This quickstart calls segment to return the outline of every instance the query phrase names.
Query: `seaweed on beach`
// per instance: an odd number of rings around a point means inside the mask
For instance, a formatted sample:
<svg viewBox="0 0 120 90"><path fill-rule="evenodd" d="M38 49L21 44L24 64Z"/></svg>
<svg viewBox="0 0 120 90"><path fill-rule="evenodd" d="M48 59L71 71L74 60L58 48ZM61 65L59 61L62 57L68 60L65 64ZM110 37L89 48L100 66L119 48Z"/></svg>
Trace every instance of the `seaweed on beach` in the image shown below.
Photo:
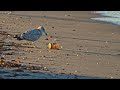
<svg viewBox="0 0 120 90"><path fill-rule="evenodd" d="M1 35L4 37L2 38L0 38L0 68L16 68L21 69L17 71L24 70L49 70L47 69L46 69L42 66L34 66L29 64L29 65L22 64L20 61L15 60L7 61L4 56L9 55L14 55L17 48L19 47L20 49L20 47L25 48L33 48L29 46L25 46L14 42L5 42L4 39L3 38L7 38L9 38L5 36L7 35L8 36L9 34L10 36L10 34L4 31L0 31L0 35ZM8 52L9 51L11 52Z"/></svg>
<svg viewBox="0 0 120 90"><path fill-rule="evenodd" d="M0 34L3 35L10 35L10 34L4 31L0 31Z"/></svg>
<svg viewBox="0 0 120 90"><path fill-rule="evenodd" d="M15 62L11 61L7 61L2 57L1 56L0 63L0 67L7 68L15 68L15 67L20 69L29 70L48 70L43 68L45 67L41 66L37 66L29 65L25 65Z"/></svg>
<svg viewBox="0 0 120 90"><path fill-rule="evenodd" d="M11 67L20 67L22 65L18 64L8 61L6 61L2 59L0 61L0 67L8 67L6 68Z"/></svg>

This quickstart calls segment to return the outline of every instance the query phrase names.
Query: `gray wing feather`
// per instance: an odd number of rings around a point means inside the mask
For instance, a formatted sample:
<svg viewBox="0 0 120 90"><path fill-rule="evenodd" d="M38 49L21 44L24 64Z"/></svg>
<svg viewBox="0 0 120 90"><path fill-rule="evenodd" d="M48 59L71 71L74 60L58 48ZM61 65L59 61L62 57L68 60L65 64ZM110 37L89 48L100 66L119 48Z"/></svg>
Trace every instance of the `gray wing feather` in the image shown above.
<svg viewBox="0 0 120 90"><path fill-rule="evenodd" d="M40 30L32 29L34 30L27 31L25 32L21 35L23 39L34 41L39 39L42 34Z"/></svg>

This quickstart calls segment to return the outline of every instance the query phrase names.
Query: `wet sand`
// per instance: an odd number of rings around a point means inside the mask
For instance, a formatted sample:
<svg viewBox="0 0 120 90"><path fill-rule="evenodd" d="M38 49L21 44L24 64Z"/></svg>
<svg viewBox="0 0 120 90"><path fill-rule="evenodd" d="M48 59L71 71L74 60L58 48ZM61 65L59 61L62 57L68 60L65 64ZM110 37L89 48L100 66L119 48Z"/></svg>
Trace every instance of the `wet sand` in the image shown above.
<svg viewBox="0 0 120 90"><path fill-rule="evenodd" d="M4 67L3 66L0 70L1 70L0 77L3 78L28 78L35 79L33 78L52 79L67 78L78 79L84 79L88 78L92 79L99 78L120 78L120 60L119 62L120 54L120 26L114 25L110 23L108 23L97 21L92 20L89 18L98 17L100 16L89 11L84 11L86 12L80 11L40 11L42 12L34 11L13 11L10 13L1 11L0 14L0 31L4 31L10 34L6 34L4 36L2 32L0 35L0 39L2 47L0 50L1 57L4 57L4 60L9 61L20 61L16 63L18 63L24 65L38 66L37 67L41 66L45 69L31 70L23 70L23 72L18 72L16 71L16 73L31 73L35 72L38 74L34 74L34 77L28 77L30 74L28 76L24 77L25 76L20 74L10 76L8 75L5 76L2 72ZM32 44L25 40L21 41L16 40L16 38L13 38L14 35L19 34L27 30L35 28L39 26L39 25L43 25L46 29L48 36L43 35L39 40L34 42L34 43L37 47L38 48L34 48ZM48 49L47 46L48 42L53 43L55 42L59 44L59 50ZM5 67L7 71L5 72L11 72L7 74L15 73L13 68L10 69ZM47 40L45 39L50 36L52 36L53 37ZM11 49L5 50L3 50L3 45L5 49L6 48L10 48ZM2 46L2 41L4 41L4 46L3 44ZM17 67L14 69L16 70Z"/></svg>

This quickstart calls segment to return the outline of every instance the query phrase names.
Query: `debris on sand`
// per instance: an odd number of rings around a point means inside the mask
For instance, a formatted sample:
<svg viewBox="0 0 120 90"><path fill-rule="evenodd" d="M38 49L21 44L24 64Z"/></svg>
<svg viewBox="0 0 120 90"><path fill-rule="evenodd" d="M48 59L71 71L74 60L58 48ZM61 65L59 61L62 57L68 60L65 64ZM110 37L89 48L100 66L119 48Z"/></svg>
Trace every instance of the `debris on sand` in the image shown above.
<svg viewBox="0 0 120 90"><path fill-rule="evenodd" d="M54 49L59 49L59 45L57 43L53 43L51 48Z"/></svg>
<svg viewBox="0 0 120 90"><path fill-rule="evenodd" d="M64 16L66 17L67 16L71 16L69 14L67 15Z"/></svg>
<svg viewBox="0 0 120 90"><path fill-rule="evenodd" d="M48 43L48 48L51 49L59 49L59 45L56 43Z"/></svg>
<svg viewBox="0 0 120 90"><path fill-rule="evenodd" d="M47 40L48 40L48 38L44 39Z"/></svg>
<svg viewBox="0 0 120 90"><path fill-rule="evenodd" d="M28 65L18 64L18 62L8 61L7 61L3 58L1 59L0 60L0 67L10 68L14 68L15 67L19 69L30 70L48 70L48 69L42 66L34 66L30 64Z"/></svg>
<svg viewBox="0 0 120 90"><path fill-rule="evenodd" d="M4 31L0 31L0 34L5 35L10 35L10 34Z"/></svg>
<svg viewBox="0 0 120 90"><path fill-rule="evenodd" d="M8 61L1 59L0 62L0 67L8 67L6 68L11 67L20 67L22 65L18 64Z"/></svg>
<svg viewBox="0 0 120 90"><path fill-rule="evenodd" d="M20 44L13 42L7 42L2 39L0 41L0 69L1 67L4 68L18 68L14 71L21 72L23 72L23 70L44 70L44 71L49 69L45 68L41 65L39 66L27 65L20 61L23 59L17 58L16 59L10 58L12 59L8 61L5 57L2 56L10 56L11 54L11 56L18 53L15 52L19 46L20 49L20 47L24 48L22 47L27 48L31 48L28 46L24 46L24 43L22 46L20 42ZM10 34L4 31L0 31L0 35L4 35L6 38L10 38L5 36L7 35L8 36L9 34L10 36ZM19 37L17 35L15 36L12 37L14 38ZM29 49L30 53L34 52L31 50L30 50ZM28 58L26 57L23 58L24 60Z"/></svg>
<svg viewBox="0 0 120 90"><path fill-rule="evenodd" d="M50 43L48 43L48 49L51 49L52 44Z"/></svg>

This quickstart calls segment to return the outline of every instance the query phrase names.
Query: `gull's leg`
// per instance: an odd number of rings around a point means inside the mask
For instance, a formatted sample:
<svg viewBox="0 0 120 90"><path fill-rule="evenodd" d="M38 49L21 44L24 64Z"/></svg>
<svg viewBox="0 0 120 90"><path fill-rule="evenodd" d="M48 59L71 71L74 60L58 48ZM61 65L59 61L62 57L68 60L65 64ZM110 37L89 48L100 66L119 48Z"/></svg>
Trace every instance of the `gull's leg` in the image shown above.
<svg viewBox="0 0 120 90"><path fill-rule="evenodd" d="M38 48L37 47L33 41L31 42L34 48Z"/></svg>
<svg viewBox="0 0 120 90"><path fill-rule="evenodd" d="M30 47L35 48L36 48L36 47L34 43L35 42L29 41L28 42Z"/></svg>
<svg viewBox="0 0 120 90"><path fill-rule="evenodd" d="M34 48L36 48L35 44L33 43L35 42L31 42Z"/></svg>

